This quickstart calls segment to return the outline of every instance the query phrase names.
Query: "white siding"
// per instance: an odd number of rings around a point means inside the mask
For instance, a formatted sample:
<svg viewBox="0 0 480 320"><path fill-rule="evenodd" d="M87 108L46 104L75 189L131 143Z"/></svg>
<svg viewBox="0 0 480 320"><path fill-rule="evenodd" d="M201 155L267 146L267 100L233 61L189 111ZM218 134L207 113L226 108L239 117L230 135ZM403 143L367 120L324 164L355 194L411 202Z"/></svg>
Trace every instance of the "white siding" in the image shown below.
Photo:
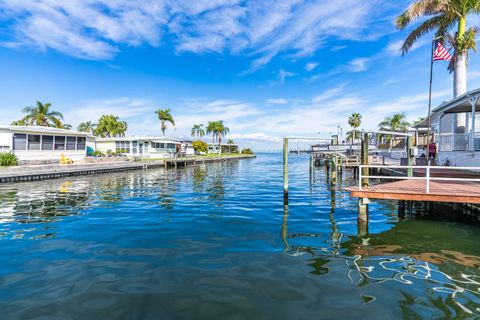
<svg viewBox="0 0 480 320"><path fill-rule="evenodd" d="M438 154L438 165L444 165L447 159L450 161L450 166L475 166L480 167L480 152L463 151L441 152L441 150Z"/></svg>

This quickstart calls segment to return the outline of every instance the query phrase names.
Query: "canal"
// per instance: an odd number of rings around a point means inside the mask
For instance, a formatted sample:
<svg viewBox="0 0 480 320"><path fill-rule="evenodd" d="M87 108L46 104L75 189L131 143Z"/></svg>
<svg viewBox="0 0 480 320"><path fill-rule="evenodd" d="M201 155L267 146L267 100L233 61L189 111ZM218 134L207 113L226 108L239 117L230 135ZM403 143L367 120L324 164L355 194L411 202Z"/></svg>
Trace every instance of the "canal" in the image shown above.
<svg viewBox="0 0 480 320"><path fill-rule="evenodd" d="M385 201L371 203L368 231L357 224L357 201L341 190L342 185L350 182L348 173L335 190L331 190L322 167L310 172L308 155L290 156L290 193L288 206L283 205L282 154L260 154L254 159L220 162L175 169L159 169L0 185L0 302L3 319L121 319L284 319L330 318L356 319L480 318L480 226L447 220L420 212L399 220L396 203Z"/></svg>

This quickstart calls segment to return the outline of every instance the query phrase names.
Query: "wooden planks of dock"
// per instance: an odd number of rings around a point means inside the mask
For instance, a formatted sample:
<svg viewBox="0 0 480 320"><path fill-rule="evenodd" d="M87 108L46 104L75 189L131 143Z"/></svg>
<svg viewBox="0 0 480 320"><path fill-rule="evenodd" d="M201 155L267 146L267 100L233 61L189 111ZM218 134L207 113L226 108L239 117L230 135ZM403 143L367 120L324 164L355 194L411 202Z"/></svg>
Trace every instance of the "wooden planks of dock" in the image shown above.
<svg viewBox="0 0 480 320"><path fill-rule="evenodd" d="M465 203L480 204L480 183L457 181L430 181L430 189L428 193L426 191L426 180L402 180L393 182L383 183L362 188L354 187L345 188L345 190L350 192L352 197L374 199L404 200L411 201L429 201L438 202Z"/></svg>

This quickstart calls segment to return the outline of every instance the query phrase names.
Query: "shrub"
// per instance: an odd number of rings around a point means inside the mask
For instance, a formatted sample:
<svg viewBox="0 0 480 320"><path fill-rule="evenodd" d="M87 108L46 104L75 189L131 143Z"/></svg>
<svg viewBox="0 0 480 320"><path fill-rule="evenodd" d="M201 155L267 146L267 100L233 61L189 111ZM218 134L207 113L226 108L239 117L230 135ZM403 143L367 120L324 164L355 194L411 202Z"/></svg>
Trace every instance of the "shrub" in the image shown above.
<svg viewBox="0 0 480 320"><path fill-rule="evenodd" d="M244 154L251 155L255 153L251 150L252 149L247 148L246 149L242 149L241 153Z"/></svg>
<svg viewBox="0 0 480 320"><path fill-rule="evenodd" d="M93 152L93 156L98 157L104 156L104 155L101 151L97 150L98 151Z"/></svg>
<svg viewBox="0 0 480 320"><path fill-rule="evenodd" d="M4 152L0 153L0 166L16 166L17 164L17 158L13 153L7 152Z"/></svg>
<svg viewBox="0 0 480 320"><path fill-rule="evenodd" d="M192 145L195 151L201 153L206 153L208 150L208 144L203 141L197 140L192 143Z"/></svg>

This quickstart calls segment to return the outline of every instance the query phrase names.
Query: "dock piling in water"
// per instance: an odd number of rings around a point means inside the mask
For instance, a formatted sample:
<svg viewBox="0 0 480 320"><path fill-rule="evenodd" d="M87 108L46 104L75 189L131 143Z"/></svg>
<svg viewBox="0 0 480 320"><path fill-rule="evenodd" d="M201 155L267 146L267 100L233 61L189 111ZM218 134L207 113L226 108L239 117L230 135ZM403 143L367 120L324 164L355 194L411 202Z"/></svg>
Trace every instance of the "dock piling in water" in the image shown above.
<svg viewBox="0 0 480 320"><path fill-rule="evenodd" d="M289 198L288 197L288 138L284 138L283 145L283 178L284 182L283 186L284 192L284 200Z"/></svg>

